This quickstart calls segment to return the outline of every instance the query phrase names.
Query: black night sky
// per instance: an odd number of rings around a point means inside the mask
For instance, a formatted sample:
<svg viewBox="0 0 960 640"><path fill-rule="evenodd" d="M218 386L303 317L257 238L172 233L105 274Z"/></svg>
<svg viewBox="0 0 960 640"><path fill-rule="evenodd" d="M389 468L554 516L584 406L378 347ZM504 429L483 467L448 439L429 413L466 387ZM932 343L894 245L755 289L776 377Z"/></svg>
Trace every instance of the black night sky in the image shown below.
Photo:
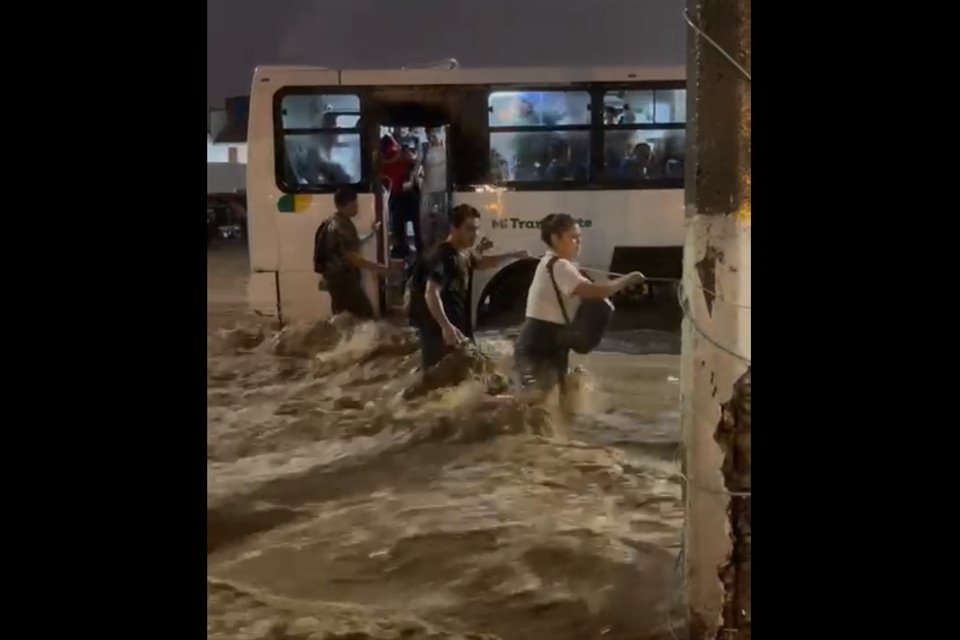
<svg viewBox="0 0 960 640"><path fill-rule="evenodd" d="M208 0L208 106L221 106L225 97L248 94L252 69L259 64L306 64L337 68L392 68L454 57L464 66L574 66L683 64L685 57L686 32L682 16L683 0Z"/></svg>

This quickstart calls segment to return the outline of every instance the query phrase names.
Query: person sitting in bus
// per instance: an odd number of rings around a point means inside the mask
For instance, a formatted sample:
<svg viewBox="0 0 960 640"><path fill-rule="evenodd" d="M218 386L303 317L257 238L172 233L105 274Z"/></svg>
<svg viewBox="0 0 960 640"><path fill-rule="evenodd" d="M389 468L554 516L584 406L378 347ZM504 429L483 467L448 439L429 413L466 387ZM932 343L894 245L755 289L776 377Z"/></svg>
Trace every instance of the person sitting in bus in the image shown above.
<svg viewBox="0 0 960 640"><path fill-rule="evenodd" d="M510 166L506 159L495 149L491 148L490 153L489 172L490 180L495 184L510 181L512 175Z"/></svg>
<svg viewBox="0 0 960 640"><path fill-rule="evenodd" d="M331 298L331 309L333 314L348 312L359 318L369 319L374 317L373 307L362 287L361 270L368 270L382 276L391 274L388 267L366 259L360 255L361 246L375 236L380 224L376 221L368 234L361 239L353 221L358 213L358 196L354 189L342 186L334 193L335 214L318 229L315 244L322 244L321 250L315 253L315 261L323 262L319 269L323 274L323 281Z"/></svg>
<svg viewBox="0 0 960 640"><path fill-rule="evenodd" d="M380 175L384 178L389 195L388 205L390 230L392 238L391 258L405 259L409 252L406 235L406 225L409 221L413 225L415 246L418 254L422 251L419 214L419 190L414 172L418 165L414 155L408 151L402 150L395 138L389 135L385 135L381 138L380 147L381 162L380 167Z"/></svg>
<svg viewBox="0 0 960 640"><path fill-rule="evenodd" d="M526 250L498 255L481 255L482 247L477 251L472 250L478 234L480 215L478 209L462 203L453 209L450 216L451 229L447 238L436 246L423 263L423 297L427 313L417 321L422 353L422 370L425 371L439 362L450 350L473 338L471 319L470 288L474 270L495 268L509 260L528 257Z"/></svg>
<svg viewBox="0 0 960 640"><path fill-rule="evenodd" d="M546 215L540 226L540 236L548 249L536 268L527 296L525 316L515 347L515 365L520 376L521 385L525 390L545 395L559 384L561 395L565 393L565 384L569 363L569 348L562 340L561 331L567 320L575 318L582 299L606 299L623 289L643 280L643 275L637 271L602 284L594 283L581 274L574 261L581 249L581 231L579 225L571 215L564 213Z"/></svg>
<svg viewBox="0 0 960 640"><path fill-rule="evenodd" d="M553 182L579 180L586 180L586 168L576 165L572 160L572 154L570 146L566 140L559 138L551 141L549 148L550 161L545 170L544 175L545 180Z"/></svg>
<svg viewBox="0 0 960 640"><path fill-rule="evenodd" d="M629 157L626 158L621 166L621 175L624 179L645 181L662 177L662 173L656 165L653 151L650 145L646 143L640 143L635 145Z"/></svg>

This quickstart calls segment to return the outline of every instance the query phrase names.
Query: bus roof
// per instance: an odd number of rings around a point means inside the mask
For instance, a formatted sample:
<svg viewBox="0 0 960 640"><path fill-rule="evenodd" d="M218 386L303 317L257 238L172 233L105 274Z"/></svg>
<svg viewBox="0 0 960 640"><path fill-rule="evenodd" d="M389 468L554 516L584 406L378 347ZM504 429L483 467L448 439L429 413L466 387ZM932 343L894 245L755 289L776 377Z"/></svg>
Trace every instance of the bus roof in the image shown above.
<svg viewBox="0 0 960 640"><path fill-rule="evenodd" d="M338 70L309 66L260 66L255 70L254 83L269 82L273 84L299 84L363 86L418 85L566 84L592 82L683 81L686 77L686 66L620 66L585 68L542 67L472 68L423 68L368 70Z"/></svg>

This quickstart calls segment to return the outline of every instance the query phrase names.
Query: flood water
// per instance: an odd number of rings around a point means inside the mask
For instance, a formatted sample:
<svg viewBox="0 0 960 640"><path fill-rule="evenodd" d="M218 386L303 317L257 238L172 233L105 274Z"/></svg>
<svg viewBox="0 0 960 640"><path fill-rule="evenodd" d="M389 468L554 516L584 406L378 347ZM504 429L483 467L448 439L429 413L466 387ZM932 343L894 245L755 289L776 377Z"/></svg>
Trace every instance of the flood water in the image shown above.
<svg viewBox="0 0 960 640"><path fill-rule="evenodd" d="M602 352L574 360L588 371L575 422L566 424L548 411L531 412L507 403L493 403L475 377L449 389L410 395L418 380L416 343L405 329L384 323L356 323L345 317L316 326L288 327L281 333L244 313L246 254L240 247L212 248L208 260L208 638L374 639L629 640L672 638L668 622L683 617L677 565L684 516L675 458L679 434L679 357L675 350L675 337L633 330L609 337ZM503 367L513 349L507 333L481 334L480 353L497 367Z"/></svg>

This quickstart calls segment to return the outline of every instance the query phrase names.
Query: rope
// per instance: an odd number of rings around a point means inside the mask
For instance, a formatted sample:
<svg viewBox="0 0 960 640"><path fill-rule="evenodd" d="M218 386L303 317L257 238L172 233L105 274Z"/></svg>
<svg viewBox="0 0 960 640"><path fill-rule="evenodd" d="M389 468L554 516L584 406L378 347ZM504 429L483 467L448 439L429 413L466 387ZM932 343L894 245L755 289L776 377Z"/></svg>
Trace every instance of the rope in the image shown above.
<svg viewBox="0 0 960 640"><path fill-rule="evenodd" d="M749 365L751 364L751 360L717 341L699 326L689 310L688 300L684 297L682 283L677 282L677 291L678 301L685 317L697 333L716 348Z"/></svg>
<svg viewBox="0 0 960 640"><path fill-rule="evenodd" d="M690 323L694 330L704 339L719 350L749 365L752 361L745 356L720 343L699 326L690 311L688 301L684 294L682 280L675 278L648 278L644 276L645 281L652 282L669 282L674 284L677 290L677 298L684 316ZM621 277L626 274L615 273L592 268L580 267L582 270L615 277ZM724 301L733 306L746 309L751 309L747 305L726 301L704 287L697 285L703 290L714 296L716 300Z"/></svg>
<svg viewBox="0 0 960 640"><path fill-rule="evenodd" d="M695 285L701 290L713 296L716 301L722 302L730 306L749 310L752 306L728 300L717 293L701 285ZM580 266L579 268L584 271L616 277L622 277L626 275L621 273L609 272L599 269ZM650 277L644 276L645 282L659 282L680 283L680 279L675 278L657 277Z"/></svg>

